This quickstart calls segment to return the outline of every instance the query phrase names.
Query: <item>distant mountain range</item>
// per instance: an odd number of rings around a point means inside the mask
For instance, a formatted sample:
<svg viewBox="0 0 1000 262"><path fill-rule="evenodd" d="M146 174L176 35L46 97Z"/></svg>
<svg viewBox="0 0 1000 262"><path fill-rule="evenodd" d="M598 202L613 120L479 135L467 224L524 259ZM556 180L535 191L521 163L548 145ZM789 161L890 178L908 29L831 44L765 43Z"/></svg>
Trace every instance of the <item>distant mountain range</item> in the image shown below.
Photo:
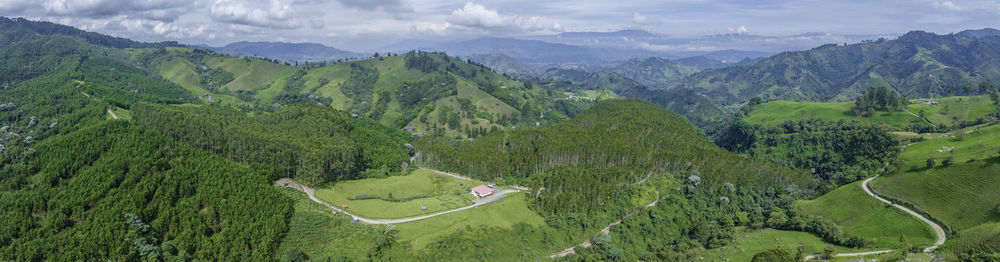
<svg viewBox="0 0 1000 262"><path fill-rule="evenodd" d="M273 42L250 42L242 41L228 44L222 47L196 46L213 50L217 52L238 56L249 56L264 57L289 62L309 62L326 61L351 58L359 58L366 57L369 55L347 51L315 43L295 43Z"/></svg>
<svg viewBox="0 0 1000 262"><path fill-rule="evenodd" d="M908 98L965 94L965 85L975 86L983 81L1000 82L1000 31L993 29L962 31L957 34L939 35L921 31L913 31L893 40L865 41L861 43L848 45L828 44L807 51L786 52L764 59L756 63L702 71L671 84L669 88L686 88L705 94L723 104L739 104L754 96L777 99L824 101L844 101L854 99L856 95L871 86L889 86Z"/></svg>

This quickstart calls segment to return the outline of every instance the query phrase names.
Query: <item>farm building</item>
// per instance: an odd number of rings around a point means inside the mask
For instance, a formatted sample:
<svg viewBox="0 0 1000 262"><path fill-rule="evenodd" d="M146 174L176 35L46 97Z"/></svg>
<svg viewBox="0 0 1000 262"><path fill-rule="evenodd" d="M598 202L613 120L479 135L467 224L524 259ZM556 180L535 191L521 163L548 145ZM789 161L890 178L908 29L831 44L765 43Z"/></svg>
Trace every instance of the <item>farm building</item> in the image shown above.
<svg viewBox="0 0 1000 262"><path fill-rule="evenodd" d="M935 106L939 105L938 104L938 102L936 100L932 99L920 99L916 100L917 103L928 104Z"/></svg>
<svg viewBox="0 0 1000 262"><path fill-rule="evenodd" d="M491 196L493 193L493 189L484 185L480 185L473 188L472 188L470 193L479 198L485 198Z"/></svg>

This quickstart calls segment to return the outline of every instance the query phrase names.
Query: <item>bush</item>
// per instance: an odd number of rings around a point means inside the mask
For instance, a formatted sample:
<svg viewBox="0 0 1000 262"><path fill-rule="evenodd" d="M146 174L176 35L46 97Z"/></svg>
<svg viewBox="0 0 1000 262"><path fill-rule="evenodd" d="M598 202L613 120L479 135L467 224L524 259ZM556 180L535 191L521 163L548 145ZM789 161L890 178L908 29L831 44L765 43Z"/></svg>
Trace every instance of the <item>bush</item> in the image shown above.
<svg viewBox="0 0 1000 262"><path fill-rule="evenodd" d="M760 252L754 255L751 261L754 262L794 262L796 261L793 255L788 251L784 249L779 248L772 249Z"/></svg>
<svg viewBox="0 0 1000 262"><path fill-rule="evenodd" d="M927 168L930 169L935 167L937 163L935 159L931 158L930 157L927 161Z"/></svg>

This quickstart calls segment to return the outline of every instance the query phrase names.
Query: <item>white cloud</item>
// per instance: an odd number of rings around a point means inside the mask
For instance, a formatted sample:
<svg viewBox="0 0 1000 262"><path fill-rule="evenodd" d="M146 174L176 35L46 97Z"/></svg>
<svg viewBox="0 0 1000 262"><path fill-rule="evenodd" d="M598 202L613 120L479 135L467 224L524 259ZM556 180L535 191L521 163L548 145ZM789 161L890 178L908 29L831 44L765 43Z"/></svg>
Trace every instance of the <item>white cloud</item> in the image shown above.
<svg viewBox="0 0 1000 262"><path fill-rule="evenodd" d="M413 7L405 3L401 0L338 0L339 3L344 6L363 10L374 11L379 10L395 12L410 12L414 11Z"/></svg>
<svg viewBox="0 0 1000 262"><path fill-rule="evenodd" d="M749 31L745 26L741 25L735 28L728 28L728 30L730 33L743 34L747 34Z"/></svg>
<svg viewBox="0 0 1000 262"><path fill-rule="evenodd" d="M218 0L210 7L210 15L214 21L260 27L266 27L284 29L289 29L301 27L300 23L291 18L292 16L291 1L271 0L268 10L253 7L242 2L238 2L233 0Z"/></svg>
<svg viewBox="0 0 1000 262"><path fill-rule="evenodd" d="M649 18L640 14L639 12L635 12L632 17L632 21L634 24L643 25L647 25L651 22Z"/></svg>
<svg viewBox="0 0 1000 262"><path fill-rule="evenodd" d="M951 1L946 1L942 2L937 2L936 5L941 8L952 11L959 11L963 9L965 9L964 8L957 5L953 2Z"/></svg>
<svg viewBox="0 0 1000 262"><path fill-rule="evenodd" d="M538 32L557 32L562 31L562 27L559 23L548 21L548 19L536 16L502 15L495 9L489 9L483 5L472 3L466 3L462 8L453 10L447 21L456 25L490 30L509 31Z"/></svg>
<svg viewBox="0 0 1000 262"><path fill-rule="evenodd" d="M169 9L189 6L193 3L189 0L84 0L80 1L70 0L45 0L40 3L41 7L49 14L69 16L78 16L101 17L112 16L122 14Z"/></svg>

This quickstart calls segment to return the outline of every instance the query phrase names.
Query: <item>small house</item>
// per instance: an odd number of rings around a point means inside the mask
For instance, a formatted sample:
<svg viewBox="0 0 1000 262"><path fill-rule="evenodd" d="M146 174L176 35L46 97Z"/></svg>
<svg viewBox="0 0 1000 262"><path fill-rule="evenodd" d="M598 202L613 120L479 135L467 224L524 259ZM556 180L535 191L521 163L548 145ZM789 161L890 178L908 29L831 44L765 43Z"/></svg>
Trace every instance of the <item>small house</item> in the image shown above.
<svg viewBox="0 0 1000 262"><path fill-rule="evenodd" d="M939 102L933 99L919 99L915 101L918 103L927 104L933 105L931 106L937 106Z"/></svg>
<svg viewBox="0 0 1000 262"><path fill-rule="evenodd" d="M493 189L488 187L484 185L480 185L473 188L472 188L470 193L479 198L485 198L491 196L493 193Z"/></svg>

